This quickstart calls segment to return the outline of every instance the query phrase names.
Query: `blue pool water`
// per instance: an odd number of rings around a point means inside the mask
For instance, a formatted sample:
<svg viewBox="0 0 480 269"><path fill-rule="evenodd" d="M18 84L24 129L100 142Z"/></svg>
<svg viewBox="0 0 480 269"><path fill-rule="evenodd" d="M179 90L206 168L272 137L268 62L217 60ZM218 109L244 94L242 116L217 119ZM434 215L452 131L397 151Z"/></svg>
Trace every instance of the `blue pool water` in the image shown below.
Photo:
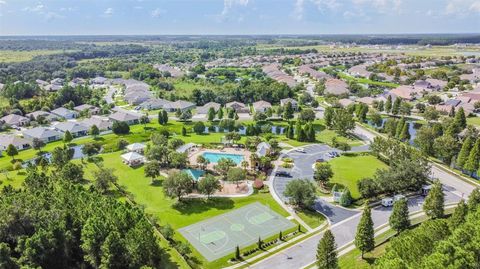
<svg viewBox="0 0 480 269"><path fill-rule="evenodd" d="M191 176L194 181L199 181L199 178L203 176L205 173L206 172L202 170L190 169L184 169L183 171L187 173L190 177Z"/></svg>
<svg viewBox="0 0 480 269"><path fill-rule="evenodd" d="M218 161L222 158L226 158L231 159L234 163L238 164L237 165L241 163L244 159L243 155L234 154L222 153L205 152L204 154L203 152L203 157L207 159L210 163L218 163Z"/></svg>

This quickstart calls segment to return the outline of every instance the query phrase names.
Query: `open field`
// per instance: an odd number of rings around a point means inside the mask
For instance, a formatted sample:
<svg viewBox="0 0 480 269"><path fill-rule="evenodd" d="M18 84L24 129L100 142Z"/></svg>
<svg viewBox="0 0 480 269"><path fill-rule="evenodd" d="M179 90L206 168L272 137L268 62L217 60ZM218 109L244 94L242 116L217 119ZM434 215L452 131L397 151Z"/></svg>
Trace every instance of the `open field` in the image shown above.
<svg viewBox="0 0 480 269"><path fill-rule="evenodd" d="M294 46L290 47L274 45L266 45L262 44L257 46L258 50L278 49L282 48L287 49L316 49L320 52L359 52L382 53L386 53L399 54L403 53L407 55L418 56L459 56L480 55L480 47L459 48L459 50L453 46L432 46L431 48L409 45L411 46L403 46L397 49L392 48L388 48L388 46L378 47L370 46L372 47L332 47L328 45L300 46Z"/></svg>
<svg viewBox="0 0 480 269"><path fill-rule="evenodd" d="M35 57L36 56L45 55L60 54L65 52L69 52L71 51L55 50L42 50L22 51L4 50L0 50L0 62L21 62L28 61Z"/></svg>
<svg viewBox="0 0 480 269"><path fill-rule="evenodd" d="M357 186L358 181L364 178L373 176L376 170L383 168L387 168L387 165L382 162L373 156L369 155L360 156L356 156L342 155L343 156L334 159L329 162L332 167L334 174L333 178L330 181L331 184L339 184L348 188L350 191L353 198L356 199L360 198L360 195Z"/></svg>

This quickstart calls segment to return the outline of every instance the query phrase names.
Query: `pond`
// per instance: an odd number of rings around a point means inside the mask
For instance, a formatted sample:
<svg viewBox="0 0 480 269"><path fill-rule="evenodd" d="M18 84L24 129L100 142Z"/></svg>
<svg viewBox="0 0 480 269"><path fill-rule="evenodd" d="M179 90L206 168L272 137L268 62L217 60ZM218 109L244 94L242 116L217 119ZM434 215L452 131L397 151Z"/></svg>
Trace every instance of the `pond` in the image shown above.
<svg viewBox="0 0 480 269"><path fill-rule="evenodd" d="M418 129L420 129L422 126L423 125L414 121L407 121L407 122L409 125L409 129L410 139L409 143L413 145L413 142L416 136ZM388 120L385 118L383 118L380 126L378 126L374 124L369 120L367 123L368 125L378 129L382 129L383 128L385 123Z"/></svg>

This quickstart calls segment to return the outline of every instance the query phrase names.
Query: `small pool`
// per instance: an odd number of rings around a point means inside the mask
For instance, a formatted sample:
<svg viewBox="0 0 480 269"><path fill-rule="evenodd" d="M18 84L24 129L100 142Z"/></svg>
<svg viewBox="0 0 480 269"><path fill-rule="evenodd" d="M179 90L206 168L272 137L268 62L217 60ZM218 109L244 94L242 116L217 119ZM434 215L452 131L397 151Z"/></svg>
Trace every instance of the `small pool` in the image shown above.
<svg viewBox="0 0 480 269"><path fill-rule="evenodd" d="M203 176L205 173L206 172L202 170L190 169L184 169L183 171L187 173L188 175L192 177L192 178L195 182L199 181L199 178Z"/></svg>
<svg viewBox="0 0 480 269"><path fill-rule="evenodd" d="M238 165L239 164L244 160L244 156L242 155L237 154L219 153L209 152L205 152L204 154L203 152L203 157L209 161L211 163L218 163L218 162L221 158L225 158L230 159L236 164Z"/></svg>

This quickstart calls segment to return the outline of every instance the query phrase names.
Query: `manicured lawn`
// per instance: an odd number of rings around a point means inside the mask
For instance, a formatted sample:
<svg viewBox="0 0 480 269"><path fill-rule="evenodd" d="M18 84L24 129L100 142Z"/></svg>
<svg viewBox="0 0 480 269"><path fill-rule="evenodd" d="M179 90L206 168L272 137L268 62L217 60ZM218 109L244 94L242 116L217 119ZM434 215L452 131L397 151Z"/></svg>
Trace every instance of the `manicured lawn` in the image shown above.
<svg viewBox="0 0 480 269"><path fill-rule="evenodd" d="M468 117L467 119L467 123L475 126L480 126L480 117Z"/></svg>
<svg viewBox="0 0 480 269"><path fill-rule="evenodd" d="M21 62L28 61L35 57L36 56L42 55L61 54L65 51L61 50L40 50L24 51L4 50L0 50L0 62ZM68 50L64 52L71 52L75 50L73 50Z"/></svg>
<svg viewBox="0 0 480 269"><path fill-rule="evenodd" d="M356 199L360 198L360 195L357 186L358 181L364 178L373 176L377 169L382 168L387 168L387 165L382 162L375 157L371 155L352 155L354 156L347 155L343 155L328 162L331 164L334 175L330 182L333 184L337 183L338 184L347 187L350 191L353 198Z"/></svg>
<svg viewBox="0 0 480 269"><path fill-rule="evenodd" d="M325 216L315 211L305 210L297 210L297 214L306 224L312 228L315 228L319 226L324 223L326 219Z"/></svg>

